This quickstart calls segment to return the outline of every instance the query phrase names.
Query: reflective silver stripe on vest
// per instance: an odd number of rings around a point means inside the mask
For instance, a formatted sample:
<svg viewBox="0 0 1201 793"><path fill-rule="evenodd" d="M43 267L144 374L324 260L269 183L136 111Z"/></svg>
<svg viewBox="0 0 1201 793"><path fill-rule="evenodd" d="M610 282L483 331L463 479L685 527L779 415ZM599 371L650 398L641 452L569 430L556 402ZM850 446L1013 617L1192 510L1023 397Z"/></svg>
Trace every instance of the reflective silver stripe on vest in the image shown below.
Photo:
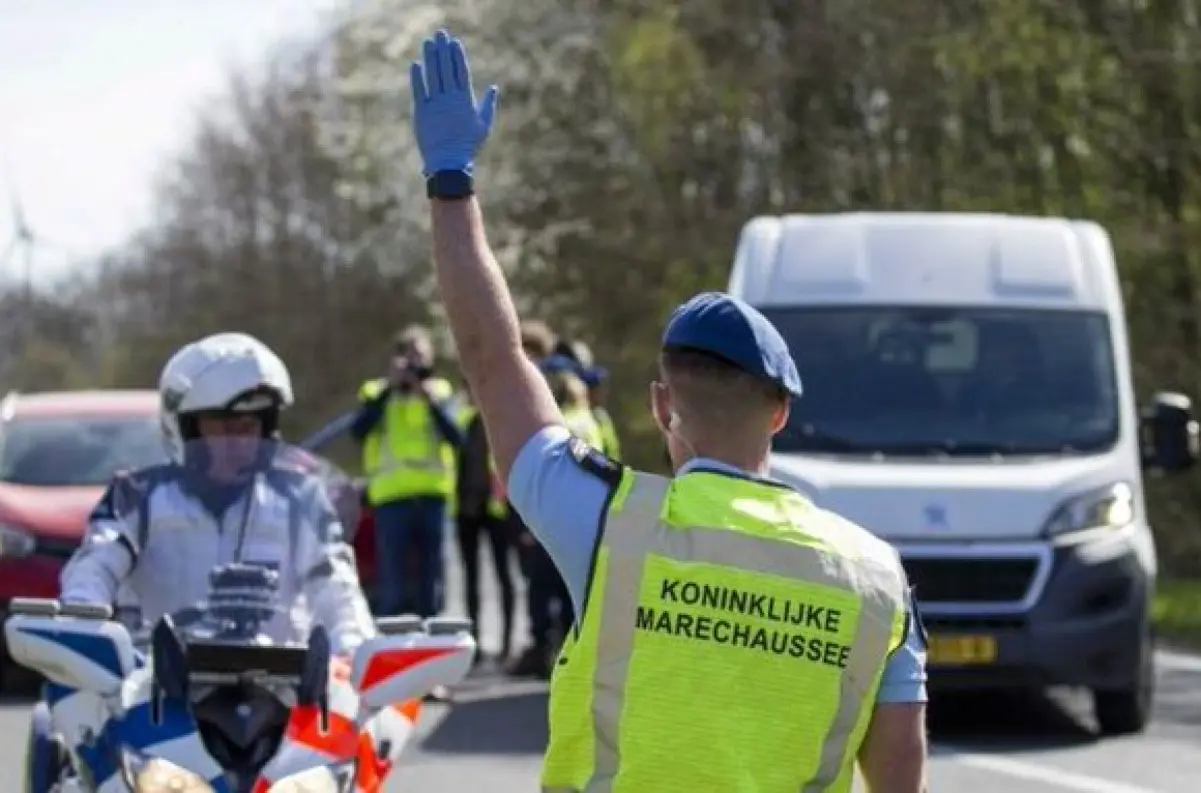
<svg viewBox="0 0 1201 793"><path fill-rule="evenodd" d="M845 591L851 589L863 598L857 630L844 674L838 709L826 735L816 775L800 788L801 793L822 793L838 779L856 726L865 701L882 669L881 662L889 653L894 623L905 602L905 582L899 568L871 558L844 560L805 546L765 539L738 532L663 525L659 517L672 482L668 478L642 473L627 473L636 477L621 509L609 516L600 544L608 553L608 572L604 586L593 695L594 730L596 739L594 775L584 789L584 793L611 793L619 767L620 725L629 666L637 634L636 617L647 555L678 561L731 566L730 560L738 560L738 568L765 574L805 580ZM557 793L558 788L546 788L547 793Z"/></svg>

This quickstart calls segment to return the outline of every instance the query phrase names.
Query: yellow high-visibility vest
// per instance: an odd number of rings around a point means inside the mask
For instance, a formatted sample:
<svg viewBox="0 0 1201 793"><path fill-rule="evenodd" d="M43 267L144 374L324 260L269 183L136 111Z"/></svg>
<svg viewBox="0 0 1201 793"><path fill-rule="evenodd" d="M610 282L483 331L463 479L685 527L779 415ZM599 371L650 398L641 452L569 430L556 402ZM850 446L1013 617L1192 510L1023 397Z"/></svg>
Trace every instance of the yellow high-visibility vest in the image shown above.
<svg viewBox="0 0 1201 793"><path fill-rule="evenodd" d="M563 415L567 429L575 436L594 448L603 452L605 441L601 428L591 410L585 407L571 408L563 410Z"/></svg>
<svg viewBox="0 0 1201 793"><path fill-rule="evenodd" d="M621 454L620 442L613 419L607 410L602 407L594 407L593 412L594 417L598 424L604 444L600 449L604 454L614 460L620 460Z"/></svg>
<svg viewBox="0 0 1201 793"><path fill-rule="evenodd" d="M863 529L818 508L791 489L711 472L689 472L673 480L623 469L606 517L578 630L566 643L551 684L550 735L542 788L552 793L694 793L698 791L754 791L758 793L850 793L857 752L867 729L888 657L904 643L909 619L906 577L895 550Z"/></svg>
<svg viewBox="0 0 1201 793"><path fill-rule="evenodd" d="M393 394L387 401L381 421L364 440L362 458L364 472L368 479L368 499L373 506L403 498L421 496L435 496L450 497L454 492L455 449L441 437L425 397ZM378 396L387 386L387 380L379 379L365 382L359 392L360 401L366 402ZM430 381L436 401L450 400L454 390L447 380L437 378Z"/></svg>

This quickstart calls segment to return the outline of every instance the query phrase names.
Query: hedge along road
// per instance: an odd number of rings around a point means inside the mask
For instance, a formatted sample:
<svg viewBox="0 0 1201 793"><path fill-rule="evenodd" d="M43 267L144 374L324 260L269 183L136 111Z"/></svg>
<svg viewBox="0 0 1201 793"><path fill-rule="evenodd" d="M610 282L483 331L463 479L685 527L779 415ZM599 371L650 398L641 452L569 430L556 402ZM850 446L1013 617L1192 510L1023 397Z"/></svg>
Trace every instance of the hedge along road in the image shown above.
<svg viewBox="0 0 1201 793"><path fill-rule="evenodd" d="M1085 703L1065 696L1026 699L978 697L938 699L932 708L931 791L971 790L975 793L1065 793L1195 793L1201 774L1201 659L1169 653L1160 653L1157 718L1144 735L1099 741L1092 737ZM388 785L391 792L487 790L502 793L537 791L541 755L546 741L546 696L544 683L507 680L487 664L459 688L456 705L428 706L416 739ZM10 737L0 745L0 760L15 788L22 767L29 712L28 698L0 703L0 733ZM491 569L484 563L483 641L487 650L498 646L498 600ZM463 614L458 561L452 549L447 552L449 613ZM527 622L519 614L518 644L525 639Z"/></svg>

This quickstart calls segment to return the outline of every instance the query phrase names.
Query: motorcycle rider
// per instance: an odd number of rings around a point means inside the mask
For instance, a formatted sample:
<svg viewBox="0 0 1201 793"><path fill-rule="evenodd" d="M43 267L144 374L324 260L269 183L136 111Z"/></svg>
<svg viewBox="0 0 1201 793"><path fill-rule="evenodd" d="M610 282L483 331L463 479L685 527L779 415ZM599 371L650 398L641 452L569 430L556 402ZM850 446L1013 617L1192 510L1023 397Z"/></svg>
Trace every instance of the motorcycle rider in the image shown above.
<svg viewBox="0 0 1201 793"><path fill-rule="evenodd" d="M121 583L128 581L147 623L204 599L211 567L232 561L257 562L280 567L282 601L289 603L302 593L317 620L327 627L335 653L348 654L375 628L360 588L352 552L343 540L343 529L319 479L296 471L294 478L281 478L282 493L259 486L259 444L277 436L280 413L294 402L291 378L282 360L261 341L244 334L222 332L183 347L165 365L160 381L162 431L170 463L116 476L93 513L82 545L62 572L62 601L111 605ZM288 612L266 627L277 641L306 639L308 616ZM298 525L289 526L288 510L234 508L261 505L273 498L296 502L306 510Z"/></svg>
<svg viewBox="0 0 1201 793"><path fill-rule="evenodd" d="M134 597L146 624L205 600L211 568L234 561L270 565L279 571L280 613L262 628L275 641L306 641L311 621L327 628L334 654L346 656L376 630L358 581L353 552L343 539L343 529L322 483L298 459L281 465L270 453L270 441L278 437L279 414L294 402L290 373L280 358L261 341L241 333L218 333L182 347L167 361L159 382L161 426L169 463L116 475L91 515L84 540L61 574L61 601L112 606L120 592ZM29 772L36 793L56 755L45 703L35 709Z"/></svg>

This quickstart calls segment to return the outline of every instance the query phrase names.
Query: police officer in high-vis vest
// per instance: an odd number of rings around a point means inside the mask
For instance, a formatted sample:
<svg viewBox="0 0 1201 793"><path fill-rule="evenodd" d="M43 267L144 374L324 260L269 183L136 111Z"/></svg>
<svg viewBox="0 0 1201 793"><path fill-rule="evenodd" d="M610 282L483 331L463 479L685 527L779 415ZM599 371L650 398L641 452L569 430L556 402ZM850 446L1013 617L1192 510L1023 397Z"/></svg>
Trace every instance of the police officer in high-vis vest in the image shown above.
<svg viewBox="0 0 1201 793"><path fill-rule="evenodd" d="M488 245L474 183L474 157L490 131L496 110L495 88L477 105L462 44L439 31L412 70L415 132L428 180L437 279L463 368L483 413L498 467L508 478L510 498L568 580L581 617L553 673L549 743L542 782L544 790L619 793L717 791L849 793L857 760L871 793L921 793L925 788L924 639L898 555L886 543L767 476L772 436L783 427L802 384L784 339L758 311L727 295L706 292L677 309L663 335L658 379L651 387L651 406L676 470L671 478L624 469L571 435L541 375L521 352L515 311L500 269Z"/></svg>
<svg viewBox="0 0 1201 793"><path fill-rule="evenodd" d="M375 510L379 612L386 615L410 612L431 617L442 610L444 581L443 538L447 504L455 487L455 451L462 443L462 432L451 413L452 385L433 374L434 350L429 331L414 325L397 336L389 376L363 383L359 396L361 405L350 432L362 445L363 470L368 479L367 498ZM406 593L409 583L416 584L410 597Z"/></svg>

